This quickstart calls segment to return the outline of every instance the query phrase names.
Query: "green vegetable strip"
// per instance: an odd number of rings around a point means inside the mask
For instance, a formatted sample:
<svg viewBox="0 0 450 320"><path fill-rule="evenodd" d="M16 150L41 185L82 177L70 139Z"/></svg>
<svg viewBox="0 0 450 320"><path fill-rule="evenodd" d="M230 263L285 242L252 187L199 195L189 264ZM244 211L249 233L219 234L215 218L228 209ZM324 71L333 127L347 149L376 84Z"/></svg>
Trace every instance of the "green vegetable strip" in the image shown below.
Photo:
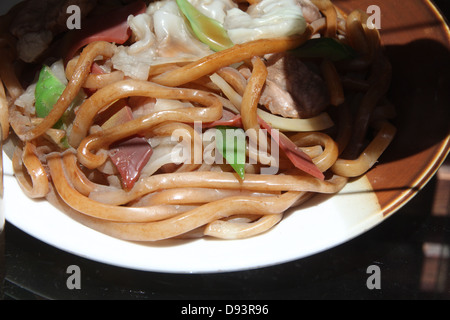
<svg viewBox="0 0 450 320"><path fill-rule="evenodd" d="M194 33L200 41L208 45L212 50L218 52L231 47L234 45L228 36L227 32L219 22L206 16L199 11L187 0L176 0L177 4L180 10L188 20Z"/></svg>
<svg viewBox="0 0 450 320"><path fill-rule="evenodd" d="M36 86L35 93L36 102L35 103L36 115L40 118L45 118L50 112L64 91L66 87L52 72L48 66L44 66L40 72L39 79ZM63 129L63 123L61 119L55 124L54 128L59 129Z"/></svg>
<svg viewBox="0 0 450 320"><path fill-rule="evenodd" d="M66 87L53 73L48 66L44 66L40 72L35 91L35 104L36 116L39 118L45 118L50 112L64 91ZM55 129L66 130L67 126L65 122L67 122L72 108L69 108L57 123L52 127ZM61 147L66 149L70 147L67 140L67 135L59 142Z"/></svg>
<svg viewBox="0 0 450 320"><path fill-rule="evenodd" d="M328 59L332 61L338 61L342 60L355 58L357 55L355 51L349 46L333 38L327 38L323 37L325 38L320 38L308 40L305 44L291 51L294 55L300 58L324 58Z"/></svg>
<svg viewBox="0 0 450 320"><path fill-rule="evenodd" d="M216 145L217 149L222 155L226 160L238 174L242 180L245 178L246 146L246 137L245 133L243 129L225 126L217 126L216 129Z"/></svg>

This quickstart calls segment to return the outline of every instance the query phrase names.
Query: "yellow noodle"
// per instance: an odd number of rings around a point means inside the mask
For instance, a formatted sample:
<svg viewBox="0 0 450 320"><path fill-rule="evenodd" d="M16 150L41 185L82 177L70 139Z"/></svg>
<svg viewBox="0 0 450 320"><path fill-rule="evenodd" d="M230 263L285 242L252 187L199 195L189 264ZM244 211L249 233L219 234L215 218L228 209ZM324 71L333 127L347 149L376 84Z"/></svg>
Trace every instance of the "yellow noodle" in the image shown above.
<svg viewBox="0 0 450 320"><path fill-rule="evenodd" d="M326 31L325 35L326 37L330 37L332 38L336 36L338 25L338 21L337 13L336 9L330 0L312 0L312 1L319 9L324 15L326 18Z"/></svg>
<svg viewBox="0 0 450 320"><path fill-rule="evenodd" d="M73 123L68 139L70 145L77 147L83 139L87 136L89 128L93 123L95 116L101 111L110 106L119 99L136 96L178 100L182 99L202 103L213 104L217 107L220 101L210 94L196 90L188 89L183 89L164 87L150 82L138 80L124 80L107 86L99 90L88 99L80 106ZM201 117L197 120L208 122ZM219 117L208 121L214 121L219 119Z"/></svg>
<svg viewBox="0 0 450 320"><path fill-rule="evenodd" d="M393 140L397 129L391 124L385 121L376 136L356 160L338 159L331 169L336 174L347 177L356 177L362 175L372 168L382 154Z"/></svg>
<svg viewBox="0 0 450 320"><path fill-rule="evenodd" d="M252 130L256 133L259 131L259 127L257 111L259 100L264 86L266 81L268 71L265 65L259 57L255 57L252 59L253 69L252 74L245 89L242 101L241 110L241 114L243 126L245 131Z"/></svg>
<svg viewBox="0 0 450 320"><path fill-rule="evenodd" d="M44 198L49 191L49 183L47 174L41 162L35 154L35 146L30 143L26 143L23 152L18 146L15 150L12 161L14 173L20 187L27 196L33 199Z"/></svg>
<svg viewBox="0 0 450 320"><path fill-rule="evenodd" d="M165 189L170 189L183 187L232 189L251 190L257 192L303 191L306 192L329 193L337 193L344 185L347 179L337 176L333 176L330 180L322 181L307 175L273 175L247 174L244 180L239 179L235 173L221 172L214 172L194 172L171 174L161 174L143 178L135 184L132 190L128 191L123 190L94 192L90 193L90 198L100 202L118 205L122 205L139 198L150 193Z"/></svg>
<svg viewBox="0 0 450 320"><path fill-rule="evenodd" d="M321 65L322 73L324 77L327 84L331 99L331 104L334 106L340 106L345 100L344 91L341 79L332 61L328 60L329 59L324 59Z"/></svg>
<svg viewBox="0 0 450 320"><path fill-rule="evenodd" d="M214 221L236 214L268 215L275 214L279 214L285 211L303 195L297 192L289 192L279 196L269 197L233 197L222 200L209 203L198 208L165 220L147 223L120 223L108 221L104 221L87 217L78 217L84 224L96 230L117 238L132 241L156 241L173 238L177 237L204 226Z"/></svg>
<svg viewBox="0 0 450 320"><path fill-rule="evenodd" d="M9 123L9 107L6 95L1 77L0 78L0 123L2 130L1 129L2 137L3 137L2 141L7 139L9 135L10 124Z"/></svg>
<svg viewBox="0 0 450 320"><path fill-rule="evenodd" d="M258 40L240 45L236 45L231 48L211 55L173 71L161 74L151 79L154 82L163 85L176 87L187 83L212 73L218 69L258 56L262 56L266 54L284 52L297 47L309 40L312 34L312 28L308 27L302 35L297 37L263 40Z"/></svg>
<svg viewBox="0 0 450 320"><path fill-rule="evenodd" d="M351 140L349 144L352 148L349 152L350 156L353 156L361 147L366 136L372 113L379 102L381 98L385 96L390 86L392 68L385 56L379 53L377 59L372 68L373 71L370 80L372 83L368 91L365 93L359 106L354 121L354 127Z"/></svg>
<svg viewBox="0 0 450 320"><path fill-rule="evenodd" d="M368 57L370 54L370 45L367 40L366 35L364 24L364 19L367 15L361 10L354 10L349 14L347 18L346 29L346 34L348 38L348 41L355 50L360 53L365 57Z"/></svg>
<svg viewBox="0 0 450 320"><path fill-rule="evenodd" d="M198 169L203 161L203 144L202 139L198 132L192 127L186 124L177 122L166 122L155 127L151 130L151 134L157 136L169 136L173 137L175 130L179 136L180 135L183 141L190 141L191 150L190 154L191 156L190 161L181 165L175 172L189 172Z"/></svg>
<svg viewBox="0 0 450 320"><path fill-rule="evenodd" d="M176 205L187 204L202 204L223 199L234 196L268 196L274 194L265 193L263 194L247 190L233 189L224 189L202 188L178 188L176 189L170 189L152 193L138 201L142 206L143 202L147 205L168 204Z"/></svg>
<svg viewBox="0 0 450 320"><path fill-rule="evenodd" d="M113 72L101 74L96 74L90 73L87 77L85 81L82 86L83 88L96 90L104 87L110 84L123 80L126 77L122 71L113 71ZM80 58L76 57L69 61L66 67L66 75L67 79L71 79L76 69L76 65L79 59Z"/></svg>
<svg viewBox="0 0 450 320"><path fill-rule="evenodd" d="M25 132L16 132L21 139L25 141L33 140L42 135L58 121L78 94L82 86L89 74L91 66L95 58L100 55L107 57L111 57L114 53L115 45L107 42L94 42L87 47L82 53L76 67L76 70L63 93L46 118L37 126Z"/></svg>
<svg viewBox="0 0 450 320"><path fill-rule="evenodd" d="M93 152L99 151L100 149L109 147L112 143L134 135L149 129L164 122L171 121L176 121L192 123L196 121L211 122L221 119L223 109L220 101L213 96L196 91L159 88L156 92L149 91L154 86L143 84L137 87L136 91L145 96L163 96L166 98L176 98L172 95L178 94L179 98L190 99L194 101L202 102L210 105L205 108L186 108L174 110L160 111L125 123L116 127L94 133L83 140L78 147L78 157L80 162L87 167L91 169L99 168L106 160L106 153L94 154ZM81 128L75 126L77 123L75 119L73 130ZM81 114L81 108L77 116L77 119ZM114 100L110 95L107 99ZM72 144L74 140L69 140ZM144 89L148 88L148 92Z"/></svg>
<svg viewBox="0 0 450 320"><path fill-rule="evenodd" d="M247 85L247 81L244 77L237 69L230 67L225 67L218 70L217 73L220 76L235 89L238 94L242 96L244 95L245 89Z"/></svg>
<svg viewBox="0 0 450 320"><path fill-rule="evenodd" d="M219 220L217 220L207 225L204 231L204 235L214 237L220 239L234 240L252 237L263 233L272 228L282 220L283 216L282 214L275 214L273 215L267 215L262 217L256 221L247 223L239 222L234 222Z"/></svg>
<svg viewBox="0 0 450 320"><path fill-rule="evenodd" d="M100 203L92 200L75 190L68 179L67 170L64 170L63 161L59 155L53 155L49 157L48 162L54 186L61 198L72 208L87 215L100 219L114 221L137 222L144 222L155 221L171 217L180 213L179 208L168 206L156 206L136 208L132 207L113 206Z"/></svg>
<svg viewBox="0 0 450 320"><path fill-rule="evenodd" d="M338 157L339 153L339 149L337 143L329 136L323 133L317 132L313 133L299 133L290 138L294 143L300 147L315 145L321 145L324 149L321 155L313 158L312 160L320 171L324 172L328 170L336 161Z"/></svg>
<svg viewBox="0 0 450 320"><path fill-rule="evenodd" d="M91 192L111 189L112 188L103 185L97 184L88 179L85 175L81 170L78 164L77 160L76 153L69 151L62 155L63 162L66 169L65 171L68 177L68 179L76 190L82 194L88 197Z"/></svg>

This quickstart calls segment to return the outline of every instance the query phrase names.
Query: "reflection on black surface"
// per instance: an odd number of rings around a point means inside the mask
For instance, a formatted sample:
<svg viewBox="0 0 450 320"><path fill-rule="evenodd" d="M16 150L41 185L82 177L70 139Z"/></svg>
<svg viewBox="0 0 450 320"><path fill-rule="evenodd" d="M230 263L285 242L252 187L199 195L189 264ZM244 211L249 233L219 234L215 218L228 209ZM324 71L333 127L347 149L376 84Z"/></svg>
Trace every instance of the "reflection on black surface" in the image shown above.
<svg viewBox="0 0 450 320"><path fill-rule="evenodd" d="M421 285L420 289L425 292L437 292L444 293L449 291L450 285L450 237L449 233L450 229L450 165L444 165L438 173L436 191L434 195L432 211L432 215L436 221L440 221L444 228L445 232L433 234L423 245L423 250L424 258L421 276Z"/></svg>

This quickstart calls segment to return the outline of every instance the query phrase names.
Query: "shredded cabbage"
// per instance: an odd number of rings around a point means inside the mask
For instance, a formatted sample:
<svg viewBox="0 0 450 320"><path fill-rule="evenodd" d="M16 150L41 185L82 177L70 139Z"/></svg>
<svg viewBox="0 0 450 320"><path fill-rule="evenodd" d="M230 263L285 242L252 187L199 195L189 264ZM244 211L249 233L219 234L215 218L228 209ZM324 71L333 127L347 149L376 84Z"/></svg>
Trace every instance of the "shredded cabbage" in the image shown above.
<svg viewBox="0 0 450 320"><path fill-rule="evenodd" d="M115 54L111 60L115 68L122 71L125 75L134 79L143 80L147 80L149 75L150 67L154 60L156 52L155 46L156 44L155 37L151 30L152 18L146 14L142 14L135 17L131 15L128 19L128 22L135 38L136 42L129 47L119 46Z"/></svg>
<svg viewBox="0 0 450 320"><path fill-rule="evenodd" d="M234 43L239 44L255 40L281 37L304 33L306 26L306 22L303 16L301 7L297 5L294 0L263 0L257 4L250 6L247 12L234 8L229 10L225 19L224 26L228 31L229 36Z"/></svg>
<svg viewBox="0 0 450 320"><path fill-rule="evenodd" d="M123 71L125 75L134 79L147 80L151 66L165 63L188 62L197 60L213 53L207 45L198 40L186 22L177 5L175 0L166 0L151 3L145 13L137 16L130 16L128 22L133 33L135 43L129 47L119 46L112 60L114 67L119 70ZM189 2L205 15L222 23L233 43L239 44L255 40L288 36L303 33L306 27L306 22L302 15L302 8L296 4L295 0L263 0L258 4L250 6L247 12L240 10L232 0L189 0Z"/></svg>
<svg viewBox="0 0 450 320"><path fill-rule="evenodd" d="M223 24L224 24L227 13L227 11L238 7L232 0L190 0L189 2L195 7L202 13L210 18L214 19Z"/></svg>

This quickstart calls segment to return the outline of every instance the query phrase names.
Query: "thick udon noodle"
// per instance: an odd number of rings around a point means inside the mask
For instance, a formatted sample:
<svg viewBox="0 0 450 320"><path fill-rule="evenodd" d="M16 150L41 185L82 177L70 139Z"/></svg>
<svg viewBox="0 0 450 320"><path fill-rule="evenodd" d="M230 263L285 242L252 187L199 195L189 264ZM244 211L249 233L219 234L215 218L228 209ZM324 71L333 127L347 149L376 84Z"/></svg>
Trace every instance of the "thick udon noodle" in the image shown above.
<svg viewBox="0 0 450 320"><path fill-rule="evenodd" d="M12 131L15 138L16 149L12 158L16 178L26 195L35 199L46 198L80 222L103 233L126 240L149 241L192 236L207 236L225 239L236 239L255 236L273 228L288 210L299 205L317 193L335 194L339 192L351 178L363 175L371 168L391 142L395 134L395 128L378 110L376 119L373 115L384 102L390 79L390 65L383 52L378 31L367 26L365 14L357 9L347 16L327 0L314 1L323 14L322 18L310 24L303 35L287 38L259 40L235 46L190 63L161 65L151 69L149 81L128 79L120 70L100 75L91 73L91 67L97 57L110 58L116 45L106 42L94 42L85 47L81 54L67 63L66 74L69 81L63 94L48 116L41 120L31 117L14 103L24 91L17 76L13 71L14 51L10 35L2 29L0 69L0 121L5 139ZM320 66L330 93L332 106L337 112L335 133L317 132L295 132L289 134L289 139L310 156L315 164L327 177L322 181L294 168L281 153L279 173L275 175L259 174L260 163L247 166L245 179L241 180L228 168L205 164L184 164L173 168L168 172L153 174L164 166L171 166L169 157L157 159L149 175L142 177L131 190L124 190L107 168L107 149L116 141L139 134L149 137L168 138L176 129L183 129L194 146L204 148L191 124L197 120L207 124L222 118L224 108L240 113L244 129L260 130L257 113L258 101L267 78L267 69L262 59L264 55L288 51L297 47L312 37L319 35L329 37L341 37L362 56L343 67L325 59ZM94 126L95 118L116 102L130 97L145 97L177 100L191 103L194 107L157 111L109 129L101 130ZM82 88L97 90L78 109L73 124L66 135L72 148L62 152L46 138L62 133L52 127L64 113ZM347 81L339 75L339 68L371 71L367 80ZM231 65L242 62L252 70L251 78L246 79ZM219 92L217 86L209 80L209 75L217 75L228 92ZM344 95L344 88L360 92L354 97ZM370 143L366 143L372 127L376 132ZM357 113L350 112L350 105L358 103ZM246 154L258 158L258 154Z"/></svg>

